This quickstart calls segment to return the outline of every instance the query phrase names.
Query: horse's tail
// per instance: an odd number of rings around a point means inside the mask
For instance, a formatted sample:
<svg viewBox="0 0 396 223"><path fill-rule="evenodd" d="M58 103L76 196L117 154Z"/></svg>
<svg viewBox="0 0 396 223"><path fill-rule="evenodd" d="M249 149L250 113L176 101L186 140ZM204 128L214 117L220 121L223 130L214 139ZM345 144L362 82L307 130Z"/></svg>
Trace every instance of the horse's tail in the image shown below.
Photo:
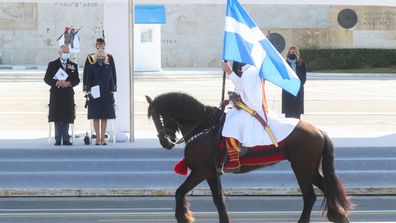
<svg viewBox="0 0 396 223"><path fill-rule="evenodd" d="M341 212L342 215L347 216L349 209L353 207L349 197L348 197L343 185L340 181L335 172L334 163L334 148L332 142L328 136L325 132L321 131L325 140L325 142L322 160L322 167L324 178L324 183L325 191L324 191L326 199L325 211L329 209L328 215L335 213L329 213L333 211ZM342 210L339 209L339 206L341 206Z"/></svg>

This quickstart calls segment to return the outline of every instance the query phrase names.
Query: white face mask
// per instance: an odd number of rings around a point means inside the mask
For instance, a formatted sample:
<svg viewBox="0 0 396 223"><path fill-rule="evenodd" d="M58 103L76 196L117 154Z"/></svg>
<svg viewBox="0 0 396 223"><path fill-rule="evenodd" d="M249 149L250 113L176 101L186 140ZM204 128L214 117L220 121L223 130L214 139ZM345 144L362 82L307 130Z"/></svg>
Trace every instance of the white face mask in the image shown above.
<svg viewBox="0 0 396 223"><path fill-rule="evenodd" d="M61 59L64 60L68 60L70 57L70 53L62 53L61 55Z"/></svg>

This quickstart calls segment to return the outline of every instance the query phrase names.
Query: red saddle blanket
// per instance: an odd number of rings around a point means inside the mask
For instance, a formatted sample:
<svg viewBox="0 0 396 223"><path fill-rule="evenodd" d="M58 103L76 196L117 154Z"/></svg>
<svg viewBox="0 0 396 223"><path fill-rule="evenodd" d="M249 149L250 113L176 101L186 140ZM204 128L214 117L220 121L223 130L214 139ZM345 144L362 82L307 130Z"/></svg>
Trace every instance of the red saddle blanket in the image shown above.
<svg viewBox="0 0 396 223"><path fill-rule="evenodd" d="M275 147L275 145L262 145L251 147L243 147L241 148L240 157L240 162L241 166L258 166L265 165L271 163L280 161L285 159L284 141L281 141L278 143L279 147ZM225 153L225 143L221 143L220 147L221 151ZM222 163L224 158L225 157L222 157Z"/></svg>
<svg viewBox="0 0 396 223"><path fill-rule="evenodd" d="M262 145L248 148L246 147L241 148L241 152L240 161L241 166L260 166L267 165L284 160L285 158L284 141L281 141L278 143L279 147L275 147L275 145ZM184 158L174 165L174 171L178 174L184 175L188 175L188 168L186 164ZM220 145L221 152L225 155L225 145L224 140ZM224 163L224 156L222 156L220 161Z"/></svg>

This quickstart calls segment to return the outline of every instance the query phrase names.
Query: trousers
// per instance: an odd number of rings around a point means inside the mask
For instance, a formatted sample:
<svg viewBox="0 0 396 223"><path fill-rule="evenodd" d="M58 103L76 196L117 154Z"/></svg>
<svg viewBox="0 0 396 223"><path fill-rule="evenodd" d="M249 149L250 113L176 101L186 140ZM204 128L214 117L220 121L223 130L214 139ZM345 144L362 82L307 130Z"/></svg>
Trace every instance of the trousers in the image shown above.
<svg viewBox="0 0 396 223"><path fill-rule="evenodd" d="M70 141L70 136L68 132L69 130L69 123L63 122L55 122L55 140L57 141L61 141L63 137L63 141Z"/></svg>

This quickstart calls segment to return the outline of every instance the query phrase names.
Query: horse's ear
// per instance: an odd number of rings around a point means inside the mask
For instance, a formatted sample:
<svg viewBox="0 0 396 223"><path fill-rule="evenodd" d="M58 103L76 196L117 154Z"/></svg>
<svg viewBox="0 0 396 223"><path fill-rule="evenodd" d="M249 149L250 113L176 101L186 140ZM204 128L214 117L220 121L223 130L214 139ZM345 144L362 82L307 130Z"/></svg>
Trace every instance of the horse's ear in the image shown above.
<svg viewBox="0 0 396 223"><path fill-rule="evenodd" d="M145 95L146 99L149 104L151 104L153 100L152 99L150 96Z"/></svg>

